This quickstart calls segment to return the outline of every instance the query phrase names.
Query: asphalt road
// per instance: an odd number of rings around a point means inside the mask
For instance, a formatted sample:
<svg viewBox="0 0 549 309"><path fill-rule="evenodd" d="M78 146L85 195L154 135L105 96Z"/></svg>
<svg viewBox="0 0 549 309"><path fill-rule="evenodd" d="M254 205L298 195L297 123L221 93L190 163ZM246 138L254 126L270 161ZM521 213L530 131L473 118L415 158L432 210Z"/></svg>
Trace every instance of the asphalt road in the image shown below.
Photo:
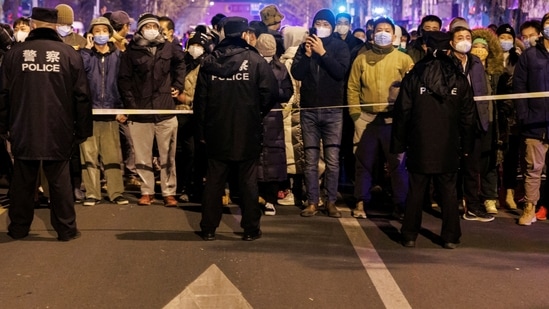
<svg viewBox="0 0 549 309"><path fill-rule="evenodd" d="M384 209L370 210L368 219L354 220L343 200L337 204L343 212L343 218L336 219L321 215L310 218L300 218L298 208L291 206L278 206L276 216L262 218L263 238L252 242L240 240L239 209L234 205L226 208L216 241L206 242L194 233L199 229L200 205L183 203L180 208L166 208L160 205L144 207L135 205L137 198L130 196L132 204L121 206L106 203L91 207L76 205L78 222L83 237L70 242L58 242L49 222L49 209L37 209L30 237L13 242L5 233L8 220L6 210L0 210L0 303L2 308L426 308L549 308L549 296L546 288L549 275L549 223L538 222L529 227L518 226L515 222L521 212L500 211L495 221L488 223L462 221L462 245L454 250L441 249L436 236L441 230L437 212L424 214L423 231L415 248L404 248L397 242L400 223L390 217Z"/></svg>

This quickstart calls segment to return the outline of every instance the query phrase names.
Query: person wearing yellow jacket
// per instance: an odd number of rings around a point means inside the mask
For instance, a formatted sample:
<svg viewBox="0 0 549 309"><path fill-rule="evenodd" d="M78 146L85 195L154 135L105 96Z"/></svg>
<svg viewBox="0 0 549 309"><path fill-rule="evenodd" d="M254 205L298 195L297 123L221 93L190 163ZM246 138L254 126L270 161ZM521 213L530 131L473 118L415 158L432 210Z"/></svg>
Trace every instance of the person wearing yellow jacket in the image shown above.
<svg viewBox="0 0 549 309"><path fill-rule="evenodd" d="M349 106L349 113L355 124L355 132L353 140L356 160L355 190L354 194L357 202L352 214L357 218L367 218L363 207L371 201L372 174L378 152L382 150L387 161L393 190L393 202L398 215L402 214L407 191L407 175L404 164L404 154L390 154L389 149L391 130L393 103L397 96L400 82L404 76L413 67L413 61L409 55L399 51L392 46L395 28L394 22L387 18L378 18L374 24L374 42L372 49L358 56L353 63L348 81L347 98Z"/></svg>

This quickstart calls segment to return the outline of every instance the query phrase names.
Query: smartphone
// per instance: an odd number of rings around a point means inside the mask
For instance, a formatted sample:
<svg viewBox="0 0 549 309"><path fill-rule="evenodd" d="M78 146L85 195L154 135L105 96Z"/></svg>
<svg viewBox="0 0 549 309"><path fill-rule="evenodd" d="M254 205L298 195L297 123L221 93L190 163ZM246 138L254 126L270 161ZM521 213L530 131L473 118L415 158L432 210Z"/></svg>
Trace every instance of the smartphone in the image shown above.
<svg viewBox="0 0 549 309"><path fill-rule="evenodd" d="M315 27L311 27L310 29L309 27L309 36L313 36L313 34L316 35L317 33L317 29Z"/></svg>

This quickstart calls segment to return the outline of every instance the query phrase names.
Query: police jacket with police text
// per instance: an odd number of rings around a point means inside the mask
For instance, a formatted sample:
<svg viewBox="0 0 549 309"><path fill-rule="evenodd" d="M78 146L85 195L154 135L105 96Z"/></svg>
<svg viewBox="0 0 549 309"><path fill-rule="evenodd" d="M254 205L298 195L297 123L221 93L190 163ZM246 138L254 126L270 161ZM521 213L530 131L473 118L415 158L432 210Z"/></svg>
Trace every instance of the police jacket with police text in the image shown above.
<svg viewBox="0 0 549 309"><path fill-rule="evenodd" d="M341 105L344 103L344 91L346 74L350 66L350 53L347 45L343 40L330 36L321 39L326 52L322 57L314 52L310 58L305 55L305 43L300 45L294 59L291 70L292 76L297 80L302 81L300 90L301 94L301 107L321 107Z"/></svg>
<svg viewBox="0 0 549 309"><path fill-rule="evenodd" d="M199 138L205 142L209 158L220 160L249 160L259 158L261 147L263 129L262 124L263 117L267 114L274 104L278 95L277 81L271 68L255 49L239 38L225 38L216 47L212 54L206 56L199 72L194 101L194 112L198 122Z"/></svg>
<svg viewBox="0 0 549 309"><path fill-rule="evenodd" d="M13 154L15 158L22 160L69 160L74 142L81 142L92 135L91 103L88 84L81 56L70 46L62 42L55 30L47 28L38 28L31 31L26 41L15 45L5 56L2 68L2 87L0 91L0 135L9 131Z"/></svg>
<svg viewBox="0 0 549 309"><path fill-rule="evenodd" d="M182 92L184 88L185 70L184 56L183 51L176 48L169 42L159 42L152 44L142 43L145 39L137 32L127 48L122 54L118 80L118 84L124 107L128 109L144 109L175 110L175 104L171 94L172 87ZM173 115L160 115L130 115L129 120L139 122L159 122L173 117Z"/></svg>
<svg viewBox="0 0 549 309"><path fill-rule="evenodd" d="M449 57L440 53L438 57L429 54L417 63L409 74L404 77L394 108L391 143L391 152L396 153L406 152L407 158L407 167L410 172L428 174L451 173L457 172L459 165L459 158L462 153L470 153L472 146L472 133L475 111L472 90L466 77Z"/></svg>

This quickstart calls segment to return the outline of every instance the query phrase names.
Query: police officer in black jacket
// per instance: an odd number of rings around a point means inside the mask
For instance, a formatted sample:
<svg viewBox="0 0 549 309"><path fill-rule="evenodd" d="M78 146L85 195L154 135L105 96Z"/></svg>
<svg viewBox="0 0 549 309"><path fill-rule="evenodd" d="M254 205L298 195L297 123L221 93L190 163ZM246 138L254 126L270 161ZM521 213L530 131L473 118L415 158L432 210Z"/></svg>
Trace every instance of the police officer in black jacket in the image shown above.
<svg viewBox="0 0 549 309"><path fill-rule="evenodd" d="M401 232L403 245L407 247L414 247L421 225L422 211L426 191L432 179L442 213L442 227L441 236L444 248L454 249L460 241L461 232L456 189L457 174L460 156L470 153L472 146L472 133L475 105L471 88L466 77L448 55L450 36L442 32L431 32L427 44L431 52L415 65L411 72L403 79L398 97L395 103L392 133L391 150L394 153L406 152L409 175L409 190Z"/></svg>
<svg viewBox="0 0 549 309"><path fill-rule="evenodd" d="M25 42L15 45L5 56L2 68L2 87L0 91L0 134L9 135L14 159L14 174L11 186L11 204L9 210L10 223L8 227L8 235L17 240L28 236L34 213L34 195L40 162L50 186L51 210L51 223L58 235L58 240L67 241L78 237L80 233L77 229L69 167L69 160L74 144L82 142L92 134L91 104L88 84L81 56L70 46L62 42L55 30L57 19L57 10L35 7L32 11L31 31Z"/></svg>
<svg viewBox="0 0 549 309"><path fill-rule="evenodd" d="M224 38L216 47L211 55L206 56L199 73L195 94L194 111L198 123L199 139L205 144L208 158L208 168L204 193L202 219L200 223L203 240L215 240L215 231L221 221L222 213L222 197L229 169L237 171L240 192L242 215L241 226L244 230L243 240L253 240L261 237L260 222L261 210L258 204L257 166L261 150L262 134L262 120L274 104L278 95L278 85L273 72L269 65L254 48L247 44L244 39L249 22L243 17L227 17L222 20Z"/></svg>

